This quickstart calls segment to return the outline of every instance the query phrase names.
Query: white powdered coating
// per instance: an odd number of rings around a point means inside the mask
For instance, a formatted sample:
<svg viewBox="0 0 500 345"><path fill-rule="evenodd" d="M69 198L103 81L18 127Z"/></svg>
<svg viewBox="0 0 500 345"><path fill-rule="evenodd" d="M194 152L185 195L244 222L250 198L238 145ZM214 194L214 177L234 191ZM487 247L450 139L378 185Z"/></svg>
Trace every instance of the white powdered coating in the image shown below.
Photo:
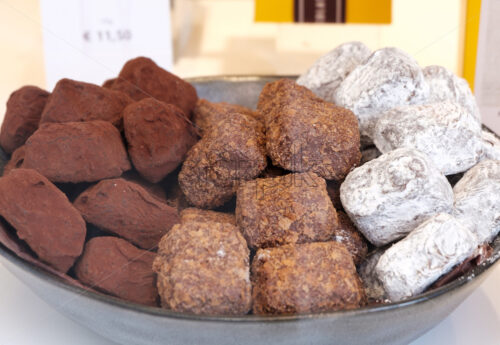
<svg viewBox="0 0 500 345"><path fill-rule="evenodd" d="M480 125L477 121L466 109L456 102L447 100L439 102L420 105L412 105L397 107L386 112L378 121L374 133L374 143L381 152L385 153L401 147L409 147L417 149L428 155L443 174L450 175L465 171L475 165L481 158L483 154L483 145Z"/></svg>
<svg viewBox="0 0 500 345"><path fill-rule="evenodd" d="M467 172L463 176L454 187L455 200L453 214L470 230L477 236L480 244L491 241L500 231L500 160L484 160L478 164Z"/></svg>
<svg viewBox="0 0 500 345"><path fill-rule="evenodd" d="M340 198L345 210L356 226L370 242L377 246L381 246L403 237L425 220L438 212L451 212L453 204L453 192L450 184L433 163L426 155L414 149L404 148L392 151L366 163L350 172L340 187Z"/></svg>
<svg viewBox="0 0 500 345"><path fill-rule="evenodd" d="M381 282L378 278L376 272L375 268L378 262L384 251L379 249L373 253L368 256L362 263L359 268L358 272L364 286L366 295L369 299L380 301L386 301L388 298Z"/></svg>
<svg viewBox="0 0 500 345"><path fill-rule="evenodd" d="M452 100L457 102L465 108L470 114L474 116L479 123L481 123L480 113L474 96L466 80L457 76L446 68L441 66L434 65L432 66L428 66L423 69L423 73L426 81L430 89L429 102L435 102L447 100Z"/></svg>
<svg viewBox="0 0 500 345"><path fill-rule="evenodd" d="M482 131L483 149L483 159L487 159L500 160L500 139L494 134L488 131L484 130Z"/></svg>
<svg viewBox="0 0 500 345"><path fill-rule="evenodd" d="M389 297L393 301L399 301L422 292L442 275L448 272L455 266L474 254L477 248L477 239L475 235L462 225L459 221L449 214L441 213L429 219L416 228L405 238L386 250L379 260L375 268L377 275Z"/></svg>
<svg viewBox="0 0 500 345"><path fill-rule="evenodd" d="M333 103L335 91L340 84L351 71L369 57L371 51L367 46L360 42L347 42L337 47L321 57L303 74L296 80L297 84L304 86L311 90L319 97Z"/></svg>
<svg viewBox="0 0 500 345"><path fill-rule="evenodd" d="M417 62L404 52L396 48L384 48L374 52L365 62L354 69L344 80L337 89L334 100L337 105L350 109L358 117L361 134L372 138L375 125L380 115L384 112L395 107L403 105L424 103L427 99L429 92L429 87L425 81L422 71Z"/></svg>

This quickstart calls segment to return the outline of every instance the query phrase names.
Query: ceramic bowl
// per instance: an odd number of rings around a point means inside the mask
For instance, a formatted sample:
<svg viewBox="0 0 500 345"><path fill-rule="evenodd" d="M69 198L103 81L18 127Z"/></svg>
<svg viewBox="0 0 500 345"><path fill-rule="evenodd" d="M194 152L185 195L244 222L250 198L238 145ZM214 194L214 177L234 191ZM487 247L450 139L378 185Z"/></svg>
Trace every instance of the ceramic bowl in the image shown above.
<svg viewBox="0 0 500 345"><path fill-rule="evenodd" d="M160 344L188 345L193 344L217 345L234 344L349 344L405 344L415 339L436 325L448 315L478 287L500 259L500 237L493 243L494 255L484 264L477 267L467 275L437 289L398 303L392 303L353 310L327 313L290 316L275 316L265 317L252 315L232 317L198 316L178 313L162 309L133 304L116 298L90 292L68 284L19 258L0 245L0 259L4 265L42 299L66 316L103 336L121 344L153 345ZM255 107L260 92L264 84L279 77L232 76L191 79L200 97L213 101L222 101ZM6 157L4 153L0 157L0 166L6 163Z"/></svg>

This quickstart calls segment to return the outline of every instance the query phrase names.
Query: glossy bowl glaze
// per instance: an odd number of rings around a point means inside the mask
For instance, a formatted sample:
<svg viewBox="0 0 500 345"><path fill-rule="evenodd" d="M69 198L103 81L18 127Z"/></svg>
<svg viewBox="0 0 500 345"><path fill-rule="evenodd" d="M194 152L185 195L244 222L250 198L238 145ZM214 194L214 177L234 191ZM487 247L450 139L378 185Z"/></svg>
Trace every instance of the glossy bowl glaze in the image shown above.
<svg viewBox="0 0 500 345"><path fill-rule="evenodd" d="M266 317L249 315L234 317L197 316L134 304L116 298L87 291L69 284L21 259L0 245L0 258L5 266L42 299L68 317L101 335L120 344L177 344L181 345L198 344L212 345L239 344L357 344L406 344L435 326L448 315L470 294L478 287L500 258L500 237L493 243L494 255L485 263L477 267L469 274L437 289L399 303L393 303L345 311L317 314ZM213 101L222 101L255 107L260 91L265 83L274 80L279 77L233 76L225 77L196 78L190 80L196 87L200 97ZM0 167L6 163L7 156L0 151Z"/></svg>

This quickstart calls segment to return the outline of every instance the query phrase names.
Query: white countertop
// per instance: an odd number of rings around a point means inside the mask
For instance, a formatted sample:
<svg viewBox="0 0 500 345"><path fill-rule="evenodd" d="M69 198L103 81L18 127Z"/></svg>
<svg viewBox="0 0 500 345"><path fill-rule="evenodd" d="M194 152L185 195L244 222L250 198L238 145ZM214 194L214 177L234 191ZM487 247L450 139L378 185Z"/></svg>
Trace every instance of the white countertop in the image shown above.
<svg viewBox="0 0 500 345"><path fill-rule="evenodd" d="M40 299L0 264L0 345L89 345L113 345L114 343L99 336L63 316L53 309ZM417 340L411 345L476 345L498 345L500 341L500 279L500 264L495 269L480 288L461 304L454 312L435 328Z"/></svg>

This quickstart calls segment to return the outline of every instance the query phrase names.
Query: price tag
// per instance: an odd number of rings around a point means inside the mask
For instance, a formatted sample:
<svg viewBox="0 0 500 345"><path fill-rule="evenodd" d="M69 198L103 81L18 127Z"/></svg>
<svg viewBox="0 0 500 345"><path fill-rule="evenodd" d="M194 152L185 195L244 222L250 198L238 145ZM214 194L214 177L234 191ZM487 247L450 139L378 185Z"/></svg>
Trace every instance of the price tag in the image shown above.
<svg viewBox="0 0 500 345"><path fill-rule="evenodd" d="M148 56L165 69L172 69L172 43L170 17L170 0L150 0L146 1L135 0L41 0L41 7L47 87L50 91L59 79L68 78L100 84L106 79L116 76L126 61L137 56Z"/></svg>

